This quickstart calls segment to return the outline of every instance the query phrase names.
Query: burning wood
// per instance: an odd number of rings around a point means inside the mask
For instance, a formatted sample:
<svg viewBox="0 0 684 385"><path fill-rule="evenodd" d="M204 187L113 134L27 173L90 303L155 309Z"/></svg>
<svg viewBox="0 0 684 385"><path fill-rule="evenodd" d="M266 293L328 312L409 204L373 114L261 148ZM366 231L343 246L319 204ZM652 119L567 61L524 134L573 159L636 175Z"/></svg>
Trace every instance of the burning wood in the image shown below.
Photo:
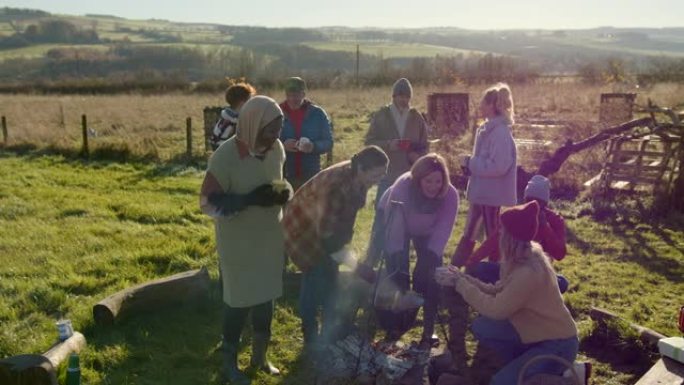
<svg viewBox="0 0 684 385"><path fill-rule="evenodd" d="M392 383L400 379L411 369L418 366L426 365L429 359L429 351L421 350L414 345L407 346L401 343L390 343L376 342L370 343L354 333L346 338L326 347L326 360L323 364L323 372L334 378L355 378L360 377L375 378L375 383Z"/></svg>

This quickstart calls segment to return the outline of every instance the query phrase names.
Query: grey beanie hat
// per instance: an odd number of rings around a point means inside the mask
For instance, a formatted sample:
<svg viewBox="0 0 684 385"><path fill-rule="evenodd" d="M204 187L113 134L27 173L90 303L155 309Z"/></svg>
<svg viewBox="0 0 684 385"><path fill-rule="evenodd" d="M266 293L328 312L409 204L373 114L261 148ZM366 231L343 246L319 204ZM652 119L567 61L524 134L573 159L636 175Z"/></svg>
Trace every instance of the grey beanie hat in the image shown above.
<svg viewBox="0 0 684 385"><path fill-rule="evenodd" d="M534 175L529 181L525 189L524 194L524 198L534 198L549 202L550 198L550 183L549 179L541 175Z"/></svg>
<svg viewBox="0 0 684 385"><path fill-rule="evenodd" d="M408 79L404 78L400 78L394 83L392 92L392 96L401 95L412 97L413 90L411 84Z"/></svg>

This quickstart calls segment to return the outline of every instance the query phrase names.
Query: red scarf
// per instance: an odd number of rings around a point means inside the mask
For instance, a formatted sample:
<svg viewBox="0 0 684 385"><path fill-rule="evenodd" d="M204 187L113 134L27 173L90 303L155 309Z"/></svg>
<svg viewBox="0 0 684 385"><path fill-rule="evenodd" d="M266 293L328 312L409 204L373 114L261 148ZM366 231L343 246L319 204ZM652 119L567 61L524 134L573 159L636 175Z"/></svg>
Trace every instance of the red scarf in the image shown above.
<svg viewBox="0 0 684 385"><path fill-rule="evenodd" d="M304 117L307 111L308 104L305 100L301 107L297 109L291 109L287 102L281 103L281 108L291 122L293 126L295 134L295 139L298 140L301 138L301 134ZM295 172L295 177L300 178L302 175L302 152L297 152L294 154Z"/></svg>

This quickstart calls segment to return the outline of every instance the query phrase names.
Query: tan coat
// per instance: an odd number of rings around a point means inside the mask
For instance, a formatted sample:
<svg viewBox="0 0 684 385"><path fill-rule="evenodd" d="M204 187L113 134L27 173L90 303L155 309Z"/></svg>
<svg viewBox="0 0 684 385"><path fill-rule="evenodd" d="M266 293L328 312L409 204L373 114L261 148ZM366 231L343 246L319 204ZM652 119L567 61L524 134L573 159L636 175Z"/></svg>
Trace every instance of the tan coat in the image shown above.
<svg viewBox="0 0 684 385"><path fill-rule="evenodd" d="M408 152L404 150L394 150L390 149L390 141L397 139L407 139L411 140L413 149L421 156L427 153L428 147L428 136L426 124L422 116L415 108L411 108L408 113L404 137L400 137L396 124L391 112L389 105L383 107L374 114L372 118L365 142L366 145L376 145L382 148L389 157L389 165L386 180L391 184L401 175L409 170L411 166L408 157Z"/></svg>
<svg viewBox="0 0 684 385"><path fill-rule="evenodd" d="M546 340L565 339L578 335L576 325L569 311L564 304L559 290L555 273L549 264L531 260L530 263L515 266L509 271L502 265L502 278L494 285L487 284L469 276L457 281L456 289L471 306L483 316L498 320L509 320L517 331L523 343L529 344ZM543 254L540 258L546 258Z"/></svg>

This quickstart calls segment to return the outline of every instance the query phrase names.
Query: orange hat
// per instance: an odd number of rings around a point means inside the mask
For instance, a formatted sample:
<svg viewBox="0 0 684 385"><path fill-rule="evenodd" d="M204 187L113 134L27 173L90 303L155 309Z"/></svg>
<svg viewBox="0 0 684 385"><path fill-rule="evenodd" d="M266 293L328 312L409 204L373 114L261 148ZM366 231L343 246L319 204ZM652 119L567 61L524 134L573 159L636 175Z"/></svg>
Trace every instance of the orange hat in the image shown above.
<svg viewBox="0 0 684 385"><path fill-rule="evenodd" d="M525 204L512 207L504 211L500 217L501 222L505 230L514 238L525 241L529 241L533 240L538 230L539 224L538 220L540 209L538 202L532 201Z"/></svg>

